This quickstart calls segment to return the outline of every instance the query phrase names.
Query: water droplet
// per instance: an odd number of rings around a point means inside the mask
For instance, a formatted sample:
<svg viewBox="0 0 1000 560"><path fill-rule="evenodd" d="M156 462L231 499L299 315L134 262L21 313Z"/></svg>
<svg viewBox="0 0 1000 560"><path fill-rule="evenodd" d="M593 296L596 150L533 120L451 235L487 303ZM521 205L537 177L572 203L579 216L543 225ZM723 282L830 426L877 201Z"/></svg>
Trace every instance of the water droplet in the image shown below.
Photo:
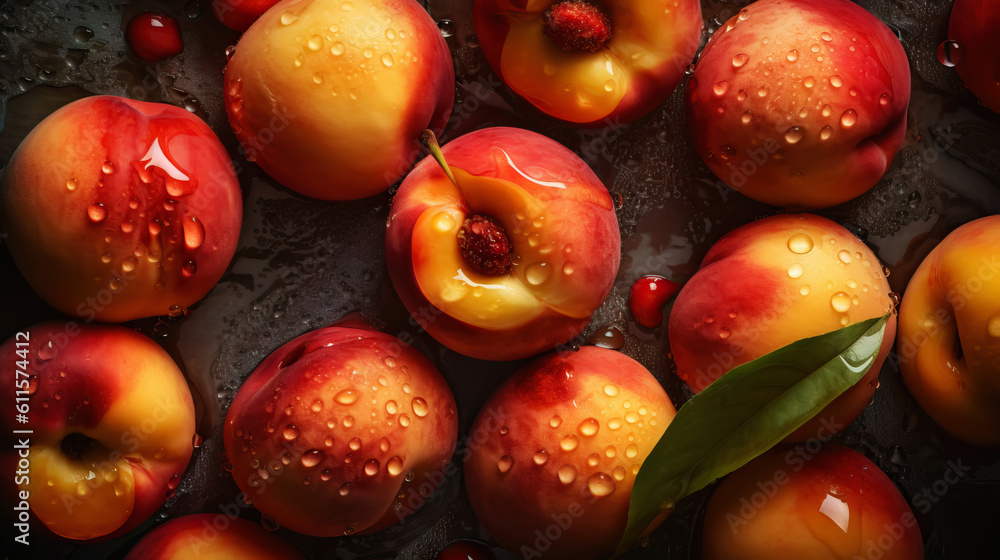
<svg viewBox="0 0 1000 560"><path fill-rule="evenodd" d="M613 469L612 474L613 478L619 482L624 480L626 476L626 471L624 467L618 466Z"/></svg>
<svg viewBox="0 0 1000 560"><path fill-rule="evenodd" d="M334 400L338 403L342 405L348 406L353 404L358 401L359 396L357 392L353 389L344 389L339 392L335 395Z"/></svg>
<svg viewBox="0 0 1000 560"><path fill-rule="evenodd" d="M348 446L352 451L356 451L360 449L362 445L360 438L354 437L349 442Z"/></svg>
<svg viewBox="0 0 1000 560"><path fill-rule="evenodd" d="M831 298L831 307L836 311L842 313L847 312L851 305L851 298L844 292L836 292Z"/></svg>
<svg viewBox="0 0 1000 560"><path fill-rule="evenodd" d="M446 38L453 36L455 33L455 28L453 22L449 19L442 19L437 22L437 24L442 36Z"/></svg>
<svg viewBox="0 0 1000 560"><path fill-rule="evenodd" d="M616 487L614 481L611 476L602 472L599 472L592 475L588 480L588 488L593 495L597 497L603 497L609 495L615 491Z"/></svg>
<svg viewBox="0 0 1000 560"><path fill-rule="evenodd" d="M610 397L614 397L618 395L619 391L618 387L612 384L607 384L604 388L605 394Z"/></svg>
<svg viewBox="0 0 1000 560"><path fill-rule="evenodd" d="M280 16L280 23L283 25L289 25L297 20L298 16L294 13L286 9Z"/></svg>
<svg viewBox="0 0 1000 560"><path fill-rule="evenodd" d="M790 144L795 144L802 140L804 136L804 132L802 128L798 126L794 126L785 131L785 140Z"/></svg>
<svg viewBox="0 0 1000 560"><path fill-rule="evenodd" d="M105 208L103 204L99 203L96 203L89 206L87 211L88 217L92 223L99 223L103 221L107 217L107 213Z"/></svg>
<svg viewBox="0 0 1000 560"><path fill-rule="evenodd" d="M374 476L379 473L380 464L378 460L374 458L371 458L366 461L363 468L364 472L367 476Z"/></svg>
<svg viewBox="0 0 1000 560"><path fill-rule="evenodd" d="M586 437L590 437L595 435L598 432L600 424L596 418L591 417L586 419L577 427L580 434Z"/></svg>
<svg viewBox="0 0 1000 560"><path fill-rule="evenodd" d="M592 467L596 467L599 464L600 460L600 456L596 453L592 453L588 458L588 462L587 460L588 465Z"/></svg>
<svg viewBox="0 0 1000 560"><path fill-rule="evenodd" d="M548 460L548 454L545 450L540 450L533 455L533 461L535 464L540 466L546 464Z"/></svg>
<svg viewBox="0 0 1000 560"><path fill-rule="evenodd" d="M370 59L374 56L374 52L371 48L367 48L363 50L363 55L366 59Z"/></svg>
<svg viewBox="0 0 1000 560"><path fill-rule="evenodd" d="M567 464L559 468L557 472L558 477L560 482L567 485L571 483L576 479L577 473L576 468L571 465Z"/></svg>
<svg viewBox="0 0 1000 560"><path fill-rule="evenodd" d="M627 446L625 453L626 457L631 458L635 458L638 454L638 446L635 444L631 444Z"/></svg>
<svg viewBox="0 0 1000 560"><path fill-rule="evenodd" d="M182 226L184 237L184 241L186 249L193 250L198 248L204 243L205 237L205 231L201 222L194 216L187 216L182 222Z"/></svg>
<svg viewBox="0 0 1000 560"><path fill-rule="evenodd" d="M620 428L623 424L622 418L611 418L608 422L608 427L612 430L616 430Z"/></svg>
<svg viewBox="0 0 1000 560"><path fill-rule="evenodd" d="M787 57L786 57L789 62L794 62L798 60L799 56L799 55L798 51L793 49L787 53Z"/></svg>
<svg viewBox="0 0 1000 560"><path fill-rule="evenodd" d="M787 243L789 250L797 254L805 254L810 252L814 246L813 240L806 233L797 233L790 237Z"/></svg>
<svg viewBox="0 0 1000 560"><path fill-rule="evenodd" d="M820 34L820 38L824 41L828 42L832 41L833 37L829 32L823 32Z"/></svg>
<svg viewBox="0 0 1000 560"><path fill-rule="evenodd" d="M296 426L292 425L287 425L282 432L284 439L290 441L294 440L300 436L300 432Z"/></svg>
<svg viewBox="0 0 1000 560"><path fill-rule="evenodd" d="M1000 315L994 315L988 322L987 327L987 331L988 335L994 338L1000 338Z"/></svg>
<svg viewBox="0 0 1000 560"><path fill-rule="evenodd" d="M789 266L788 271L787 271L790 278L794 279L798 279L802 276L804 272L804 267L800 264L796 263Z"/></svg>
<svg viewBox="0 0 1000 560"><path fill-rule="evenodd" d="M185 277L189 277L194 275L197 271L197 263L191 259L187 259L182 265L181 273Z"/></svg>
<svg viewBox="0 0 1000 560"><path fill-rule="evenodd" d="M749 59L748 55L741 53L734 56L732 60L732 64L734 68L739 68L745 65Z"/></svg>
<svg viewBox="0 0 1000 560"><path fill-rule="evenodd" d="M415 397L411 402L412 409L415 415L420 418L424 417L428 414L429 410L427 403L425 400L419 397Z"/></svg>
<svg viewBox="0 0 1000 560"><path fill-rule="evenodd" d="M307 42L307 48L312 51L317 51L321 49L324 45L324 41L323 37L317 34L318 35L312 35Z"/></svg>
<svg viewBox="0 0 1000 560"><path fill-rule="evenodd" d="M403 472L404 468L404 462L399 456L395 456L390 458L386 465L388 474L391 476L398 476Z"/></svg>
<svg viewBox="0 0 1000 560"><path fill-rule="evenodd" d="M392 400L388 400L385 405L385 409L388 414L396 414L398 411L398 406L396 402Z"/></svg>
<svg viewBox="0 0 1000 560"><path fill-rule="evenodd" d="M742 114L741 119L742 124L746 125L750 124L750 123L752 119L752 111L747 111Z"/></svg>
<svg viewBox="0 0 1000 560"><path fill-rule="evenodd" d="M615 89L616 85L614 80L612 79L608 79L604 84L604 90L607 92L611 92Z"/></svg>
<svg viewBox="0 0 1000 560"><path fill-rule="evenodd" d="M730 83L726 81L721 81L714 84L713 90L716 96L722 96L727 93L730 86Z"/></svg>
<svg viewBox="0 0 1000 560"><path fill-rule="evenodd" d="M336 56L340 56L345 52L346 48L344 44L338 41L333 43L331 47L331 53Z"/></svg>
<svg viewBox="0 0 1000 560"><path fill-rule="evenodd" d="M135 270L137 264L137 260L133 257L126 257L122 262L122 271L127 273L131 272Z"/></svg>
<svg viewBox="0 0 1000 560"><path fill-rule="evenodd" d="M842 263L847 264L851 263L853 261L853 257L849 251L845 250L840 250L838 253L838 258Z"/></svg>
<svg viewBox="0 0 1000 560"><path fill-rule="evenodd" d="M829 139L832 135L832 128L828 125L822 128L819 135L820 139L825 141Z"/></svg>
<svg viewBox="0 0 1000 560"><path fill-rule="evenodd" d="M541 261L543 262L536 262L526 265L524 275L526 280L529 284L537 286L543 284L550 278L552 269L547 262Z"/></svg>
<svg viewBox="0 0 1000 560"><path fill-rule="evenodd" d="M509 430L510 429L506 426L501 426L501 428L499 430L500 435L502 435L503 436L508 434Z"/></svg>
<svg viewBox="0 0 1000 560"><path fill-rule="evenodd" d="M409 426L411 421L410 420L409 416L405 414L401 414L398 419L400 426L405 428Z"/></svg>
<svg viewBox="0 0 1000 560"><path fill-rule="evenodd" d="M762 98L767 96L770 90L766 87L761 87L757 92L758 97Z"/></svg>
<svg viewBox="0 0 1000 560"><path fill-rule="evenodd" d="M966 58L966 50L964 46L961 42L953 40L946 40L939 45L936 52L939 62L946 67L954 67L964 62Z"/></svg>
<svg viewBox="0 0 1000 560"><path fill-rule="evenodd" d="M383 65L387 67L391 67L394 61L392 55L389 53L385 53L381 55L380 59Z"/></svg>
<svg viewBox="0 0 1000 560"><path fill-rule="evenodd" d="M879 100L879 104L884 107L888 105L890 101L890 97L888 93L884 93L880 95Z"/></svg>
<svg viewBox="0 0 1000 560"><path fill-rule="evenodd" d="M557 415L551 418L549 423L552 428L556 428L560 426L562 422L562 419Z"/></svg>
<svg viewBox="0 0 1000 560"><path fill-rule="evenodd" d="M507 473L512 467L514 462L513 458L509 455L504 455L499 459L498 464L498 468L501 473Z"/></svg>
<svg viewBox="0 0 1000 560"><path fill-rule="evenodd" d="M354 424L354 420L352 416L348 416L343 419L342 423L345 428L349 428L353 426Z"/></svg>
<svg viewBox="0 0 1000 560"><path fill-rule="evenodd" d="M839 75L835 75L829 78L831 86L835 88L839 88L843 85L843 81L841 77Z"/></svg>
<svg viewBox="0 0 1000 560"><path fill-rule="evenodd" d="M302 455L301 462L304 467L309 468L314 467L320 463L324 457L322 452L316 449L312 449L307 451Z"/></svg>
<svg viewBox="0 0 1000 560"><path fill-rule="evenodd" d="M564 436L560 442L560 447L565 451L571 451L577 448L579 442L578 438L574 435L571 434Z"/></svg>
<svg viewBox="0 0 1000 560"><path fill-rule="evenodd" d="M345 483L340 487L338 492L340 496L345 497L350 493L351 486L350 483Z"/></svg>
<svg viewBox="0 0 1000 560"><path fill-rule="evenodd" d="M813 76L809 76L803 79L803 83L804 87L809 88L813 88L815 85L815 79Z"/></svg>
<svg viewBox="0 0 1000 560"><path fill-rule="evenodd" d="M842 127L849 128L855 125L858 117L856 112L852 109L847 109L841 116L840 120Z"/></svg>

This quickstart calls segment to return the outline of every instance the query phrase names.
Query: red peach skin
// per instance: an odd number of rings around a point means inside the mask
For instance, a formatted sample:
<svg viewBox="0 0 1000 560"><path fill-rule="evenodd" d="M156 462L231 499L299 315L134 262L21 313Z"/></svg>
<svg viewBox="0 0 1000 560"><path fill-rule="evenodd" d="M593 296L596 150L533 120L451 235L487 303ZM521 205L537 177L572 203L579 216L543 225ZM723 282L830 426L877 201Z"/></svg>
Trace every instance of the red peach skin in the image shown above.
<svg viewBox="0 0 1000 560"><path fill-rule="evenodd" d="M3 411L4 444L0 461L6 472L15 473L19 455L13 444L20 438L30 439L30 474L19 480L11 476L3 486L4 502L10 504L15 491L27 491L36 526L71 540L104 540L121 536L134 529L160 508L186 468L193 451L195 411L186 380L166 352L147 337L125 327L54 322L32 326L0 346ZM15 384L28 394L28 424L15 424ZM25 357L16 351L28 349L26 368L15 365ZM32 429L30 436L11 434L16 429ZM29 346L17 346L27 340Z"/></svg>
<svg viewBox="0 0 1000 560"><path fill-rule="evenodd" d="M1000 113L1000 57L991 34L1000 27L1000 3L989 0L955 0L950 17L948 39L959 43L964 60L957 61L956 69L968 88L981 100L983 104L995 112Z"/></svg>
<svg viewBox="0 0 1000 560"><path fill-rule="evenodd" d="M379 531L407 517L444 478L443 473L458 440L455 402L447 383L423 356L394 337L379 332L355 328L332 326L307 333L287 343L267 357L242 385L229 410L224 429L225 446L237 485L252 499L256 508L283 527L312 536L339 536Z"/></svg>
<svg viewBox="0 0 1000 560"><path fill-rule="evenodd" d="M620 256L620 236L611 196L587 165L568 149L546 137L526 130L499 127L480 130L455 139L441 148L451 168L472 185L464 195L450 183L437 163L430 156L419 163L403 182L394 198L387 227L386 261L395 289L418 323L443 345L460 353L482 359L507 360L528 357L573 339L589 322L592 312L605 300L617 273ZM457 223L473 212L489 214L503 222L514 248L514 268L502 281L517 286L522 299L499 302L494 310L484 303L476 323L455 311L455 305L421 289L418 276L455 277L459 261L446 270L431 262L420 224L437 211L449 213ZM536 209L539 216L532 225L520 211L504 206L509 198ZM485 197L472 203L462 197L496 187L510 197ZM531 267L544 262L547 275L534 286ZM524 313L513 318L515 302ZM535 245L529 235L537 235L541 242Z"/></svg>
<svg viewBox="0 0 1000 560"><path fill-rule="evenodd" d="M799 559L876 558L883 560L923 560L923 543L917 521L908 504L891 480L871 461L849 448L827 444L816 455L781 447L756 459L728 476L719 486L710 499L705 519L702 559L707 560L759 560L779 558Z"/></svg>
<svg viewBox="0 0 1000 560"><path fill-rule="evenodd" d="M243 34L224 72L225 103L230 124L249 158L285 186L304 195L325 200L350 200L368 197L384 192L404 175L419 154L419 134L427 128L442 130L451 112L455 88L453 64L449 50L434 21L416 0L283 0L270 8Z"/></svg>
<svg viewBox="0 0 1000 560"><path fill-rule="evenodd" d="M702 52L686 90L688 124L697 152L719 178L748 197L773 205L812 208L823 208L846 202L866 192L879 181L903 143L911 84L908 62L902 46L890 29L861 7L847 0L758 0L728 21L712 38Z"/></svg>
<svg viewBox="0 0 1000 560"><path fill-rule="evenodd" d="M878 260L864 244L844 228L824 218L809 214L784 214L752 222L725 235L709 250L699 270L678 294L669 319L669 340L679 376L697 393L731 369L801 339L819 335L887 313L893 307L889 286ZM852 422L871 401L878 384L878 375L895 339L896 317L892 315L887 325L879 355L864 378L788 437L787 441L801 441L815 437L828 437Z"/></svg>
<svg viewBox="0 0 1000 560"><path fill-rule="evenodd" d="M635 474L675 416L675 409L658 381L638 362L618 352L587 345L576 352L551 353L523 367L495 391L483 407L470 433L477 445L471 449L464 471L467 490L474 512L491 536L508 550L520 555L553 525L560 530L558 540L547 537L552 546L540 557L550 559L598 559L612 556L624 532ZM651 525L650 530L661 522L665 515Z"/></svg>
<svg viewBox="0 0 1000 560"><path fill-rule="evenodd" d="M186 110L169 105L108 96L95 96L76 101L54 112L32 130L11 158L0 202L0 217L12 256L32 288L58 311L90 320L118 322L171 313L196 303L220 280L236 250L242 218L241 191L228 153L208 126Z"/></svg>
<svg viewBox="0 0 1000 560"><path fill-rule="evenodd" d="M224 514L203 513L183 516L163 523L139 540L126 556L126 560L305 560L305 556L285 539L264 530L261 525L241 518L232 518Z"/></svg>
<svg viewBox="0 0 1000 560"><path fill-rule="evenodd" d="M897 351L904 381L918 403L946 430L958 438L977 445L1000 445L1000 246L1000 216L990 216L964 224L951 233L926 257L910 280L901 305Z"/></svg>

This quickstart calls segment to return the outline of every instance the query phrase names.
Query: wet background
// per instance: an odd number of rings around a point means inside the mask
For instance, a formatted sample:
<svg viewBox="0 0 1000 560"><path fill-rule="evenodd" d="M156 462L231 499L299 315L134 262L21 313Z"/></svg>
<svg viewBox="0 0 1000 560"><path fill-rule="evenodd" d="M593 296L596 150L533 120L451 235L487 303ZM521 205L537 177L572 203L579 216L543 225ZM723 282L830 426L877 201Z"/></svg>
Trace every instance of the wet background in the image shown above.
<svg viewBox="0 0 1000 560"><path fill-rule="evenodd" d="M225 469L220 424L239 384L269 352L299 334L327 325L356 310L391 334L410 333L455 390L463 434L494 387L524 362L491 364L456 355L413 328L392 289L383 264L384 229L392 192L356 202L334 203L310 200L285 189L244 159L227 124L220 91L226 48L239 37L212 17L208 0L169 2L75 2L52 0L4 0L0 6L0 167L31 128L55 108L90 94L111 94L184 106L211 124L233 156L245 197L243 233L232 268L209 295L180 318L161 317L129 323L164 346L187 373L199 408L199 434L204 438L179 486L158 515L127 537L88 547L36 540L31 549L37 558L120 558L156 521L188 513L215 512L233 502L240 493ZM453 52L458 82L454 112L443 141L488 125L520 126L547 134L574 150L592 166L618 201L624 257L616 286L577 344L597 343L622 349L653 371L678 406L689 396L671 371L664 328L650 330L635 325L627 310L628 287L639 276L656 273L680 282L691 276L710 245L728 230L779 210L750 200L725 187L703 166L685 133L682 87L649 116L627 125L581 130L548 119L502 86L484 59L471 24L471 2L464 0L425 0ZM906 142L887 175L865 196L819 213L843 224L867 242L891 272L889 283L900 293L917 265L938 241L963 222L1000 211L1000 117L981 106L962 85L940 45L945 40L950 2L939 0L863 0L858 3L892 26L910 57L913 85ZM929 559L994 557L1000 512L1000 451L971 447L949 438L913 403L890 358L873 404L840 440L867 455L895 481L918 517ZM471 513L457 477L452 477L424 508L405 522L374 536L319 540L277 529L318 558L430 558L455 538L488 539ZM148 9L166 13L181 22L185 53L152 66L129 53L121 32L132 15ZM628 558L698 558L699 517L709 494L704 491L689 498ZM0 334L4 339L37 321L60 316L34 295L17 271L5 246L0 242ZM748 2L737 0L703 0L705 38ZM943 478L953 460L973 469L927 507L919 496ZM242 506L243 516L259 521L257 511Z"/></svg>

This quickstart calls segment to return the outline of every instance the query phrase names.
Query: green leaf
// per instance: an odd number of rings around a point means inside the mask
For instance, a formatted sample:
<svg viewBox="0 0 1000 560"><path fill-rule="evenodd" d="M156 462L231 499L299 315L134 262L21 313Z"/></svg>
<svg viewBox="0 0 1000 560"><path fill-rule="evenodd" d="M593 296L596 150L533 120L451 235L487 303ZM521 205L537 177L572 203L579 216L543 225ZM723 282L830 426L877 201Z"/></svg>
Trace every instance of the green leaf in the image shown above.
<svg viewBox="0 0 1000 560"><path fill-rule="evenodd" d="M742 466L779 442L813 417L828 404L862 378L876 359L890 314L815 337L800 340L732 370L683 405L639 471L631 495L628 524L616 554L620 555L632 547L655 518L678 501Z"/></svg>

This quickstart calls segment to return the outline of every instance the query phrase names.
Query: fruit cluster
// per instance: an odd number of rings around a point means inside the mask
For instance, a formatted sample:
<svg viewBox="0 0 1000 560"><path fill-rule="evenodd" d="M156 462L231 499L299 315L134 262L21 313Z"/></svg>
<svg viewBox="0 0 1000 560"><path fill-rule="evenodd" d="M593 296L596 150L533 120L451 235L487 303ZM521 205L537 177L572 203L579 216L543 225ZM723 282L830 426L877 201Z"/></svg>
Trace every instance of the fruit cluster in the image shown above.
<svg viewBox="0 0 1000 560"><path fill-rule="evenodd" d="M978 446L1000 446L1000 215L958 226L926 256L899 299L876 252L845 226L812 212L859 198L883 178L906 140L911 64L899 39L881 20L849 0L755 0L719 27L703 46L702 3L696 0L477 0L470 7L483 56L520 110L559 129L627 123L651 114L684 82L683 101L692 150L729 189L782 211L744 224L720 236L688 277L627 279L634 334L666 337L659 363L671 365L694 405L678 411L658 377L611 342L577 346L592 320L616 289L623 245L618 203L588 162L553 138L523 128L487 126L448 140L457 85L451 50L428 11L414 0L220 0L211 4L220 23L243 34L227 53L220 96L232 131L222 138L190 111L104 94L75 101L50 114L25 137L5 168L0 217L7 252L30 288L65 319L24 327L0 347L1 463L9 476L0 489L25 542L31 529L49 538L90 544L130 535L128 558L305 558L296 546L237 515L182 515L151 530L135 542L185 477L206 476L188 468L206 418L186 369L205 366L175 357L131 326L146 318L182 318L231 271L238 247L248 246L242 185L224 140L236 140L247 160L298 196L334 202L384 196L390 189L384 244L385 269L395 295L416 328L430 337L415 342L380 332L381 318L323 317L331 325L290 335L276 348L263 348L222 418L209 429L225 454L226 479L262 515L263 526L314 537L355 537L406 524L461 468L464 488L478 522L500 547L527 558L611 558L657 528L678 504L665 498L659 515L635 529L636 499L691 480L655 480L642 466L672 437L698 438L691 415L704 421L731 411L696 408L721 387L747 387L731 407L767 417L758 450L735 434L728 448L749 456L717 487L705 511L702 558L850 558L870 554L873 542L881 559L923 559L921 525L893 481L859 451L826 443L861 416L875 396L886 360L895 361L912 396L949 437ZM1000 8L986 0L956 0L950 33L960 76L987 107L997 110L1000 57L968 29L1000 19ZM868 355L852 347L831 349L836 358L816 369L814 388L796 393L812 412L799 422L783 418L766 386L780 384L780 371L806 368L789 350L805 340L831 341L851 326L881 320ZM123 27L133 55L149 62L176 57L184 48L178 22L166 15L142 13ZM510 363L502 382L478 384L475 360ZM478 416L451 392L469 380L480 388ZM458 543L440 557L492 557L480 543ZM844 390L830 390L823 369L854 376ZM459 442L461 418L466 418L467 440Z"/></svg>

